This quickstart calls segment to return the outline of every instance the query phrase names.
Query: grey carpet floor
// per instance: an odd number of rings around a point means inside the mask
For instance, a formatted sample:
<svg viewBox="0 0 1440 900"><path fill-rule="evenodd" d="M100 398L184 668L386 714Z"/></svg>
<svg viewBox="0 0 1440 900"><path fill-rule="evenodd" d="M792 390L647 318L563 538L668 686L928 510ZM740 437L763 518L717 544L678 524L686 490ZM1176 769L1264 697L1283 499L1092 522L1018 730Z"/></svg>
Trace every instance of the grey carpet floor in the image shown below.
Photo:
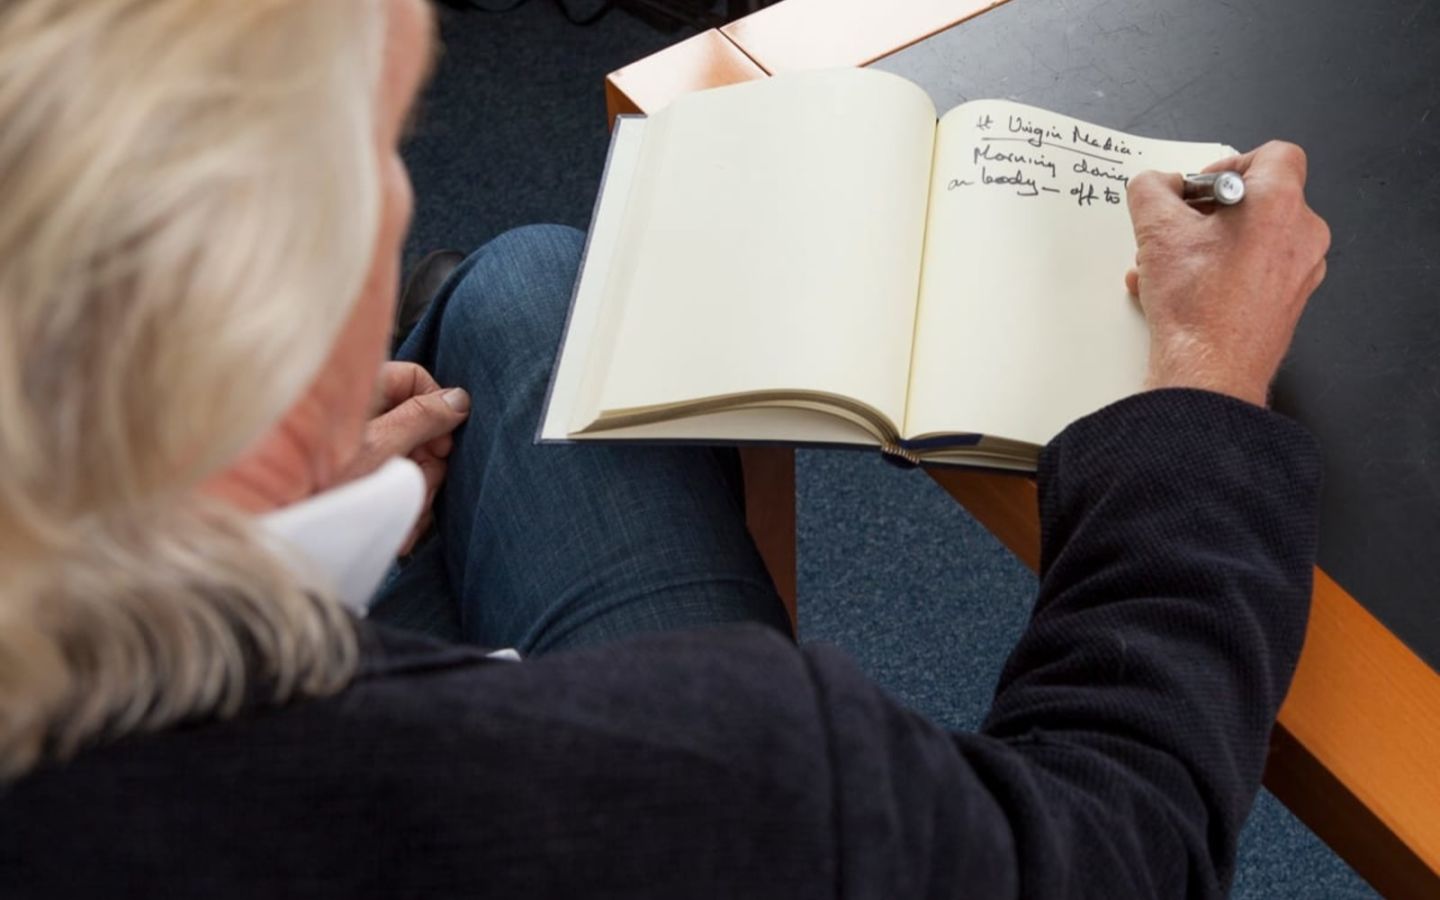
<svg viewBox="0 0 1440 900"><path fill-rule="evenodd" d="M949 728L971 728L984 713L1005 655L1024 626L1036 579L922 473L897 471L870 454L810 451L798 455L800 619L802 641L830 640L849 651L872 677L908 705ZM407 260L438 247L472 250L508 228L540 221L587 227L607 144L603 88L604 74L682 38L661 34L623 13L613 13L590 29L567 24L549 0L534 0L507 14L446 14L444 29L447 50L427 95L419 128L406 153L419 200ZM1244 833L1233 895L1238 898L1373 898L1374 892L1266 792Z"/></svg>

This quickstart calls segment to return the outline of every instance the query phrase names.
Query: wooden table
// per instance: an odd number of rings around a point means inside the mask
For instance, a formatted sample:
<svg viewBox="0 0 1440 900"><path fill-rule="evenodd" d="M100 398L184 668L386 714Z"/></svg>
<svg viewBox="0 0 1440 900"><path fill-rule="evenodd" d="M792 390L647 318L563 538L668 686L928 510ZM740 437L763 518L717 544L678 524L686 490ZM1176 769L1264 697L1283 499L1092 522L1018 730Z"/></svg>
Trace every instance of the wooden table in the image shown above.
<svg viewBox="0 0 1440 900"><path fill-rule="evenodd" d="M1265 783L1289 808L1384 895L1400 897L1440 897L1440 675L1325 572L1317 569L1310 626L1299 669L1274 731ZM862 0L788 0L720 29L706 32L611 74L606 84L609 113L654 112L682 93L807 68L871 64L1001 4L971 0L910 0L896 4ZM768 449L744 451L752 530L793 612L795 593L793 452ZM929 474L1032 569L1039 564L1039 533L1034 481L987 473L931 470Z"/></svg>

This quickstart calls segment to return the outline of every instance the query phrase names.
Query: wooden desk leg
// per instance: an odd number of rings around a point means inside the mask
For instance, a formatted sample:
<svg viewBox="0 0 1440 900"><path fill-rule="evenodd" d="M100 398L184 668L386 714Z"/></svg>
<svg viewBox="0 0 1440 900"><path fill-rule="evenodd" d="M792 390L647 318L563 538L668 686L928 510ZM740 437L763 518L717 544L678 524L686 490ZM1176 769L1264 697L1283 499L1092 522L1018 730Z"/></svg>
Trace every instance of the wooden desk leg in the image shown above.
<svg viewBox="0 0 1440 900"><path fill-rule="evenodd" d="M1040 565L1040 540L1038 521L1038 489L1033 478L1015 474L934 467L927 471L936 482L973 515L1015 555L1035 572Z"/></svg>
<svg viewBox="0 0 1440 900"><path fill-rule="evenodd" d="M740 450L744 472L748 527L788 612L793 626L797 623L796 515L795 494L795 457L793 448L779 447L745 447Z"/></svg>

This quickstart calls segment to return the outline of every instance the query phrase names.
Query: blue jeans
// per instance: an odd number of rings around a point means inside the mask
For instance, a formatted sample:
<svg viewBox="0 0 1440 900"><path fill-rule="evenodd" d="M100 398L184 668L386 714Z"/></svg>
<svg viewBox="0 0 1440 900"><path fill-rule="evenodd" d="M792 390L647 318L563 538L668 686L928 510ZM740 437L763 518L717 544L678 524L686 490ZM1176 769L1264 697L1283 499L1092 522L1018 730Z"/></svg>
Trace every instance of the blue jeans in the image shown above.
<svg viewBox="0 0 1440 900"><path fill-rule="evenodd" d="M535 444L538 423L585 241L580 231L558 226L532 226L505 233L470 256L452 276L397 356L426 366L443 386L464 386L473 397L470 418L457 432L444 486L435 501L435 534L391 575L370 614L377 621L491 647L514 647L529 655L588 645L646 632L746 621L762 622L790 634L789 620L745 526L739 455L727 448Z"/></svg>

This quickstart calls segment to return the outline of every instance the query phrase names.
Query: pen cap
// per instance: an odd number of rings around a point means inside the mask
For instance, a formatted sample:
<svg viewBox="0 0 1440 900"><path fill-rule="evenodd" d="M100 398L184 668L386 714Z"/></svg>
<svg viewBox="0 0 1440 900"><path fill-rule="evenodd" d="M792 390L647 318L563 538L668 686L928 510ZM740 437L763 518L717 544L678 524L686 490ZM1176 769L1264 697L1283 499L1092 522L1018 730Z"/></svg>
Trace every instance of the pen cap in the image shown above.
<svg viewBox="0 0 1440 900"><path fill-rule="evenodd" d="M1224 205L1232 205L1238 203L1245 195L1245 185L1242 177L1239 173L1232 171L1226 171L1217 174L1213 184L1214 199L1218 203Z"/></svg>
<svg viewBox="0 0 1440 900"><path fill-rule="evenodd" d="M1245 193L1245 185L1241 175L1233 170L1214 173L1188 174L1183 177L1183 200L1192 203L1217 203L1221 205L1233 205L1240 202Z"/></svg>

